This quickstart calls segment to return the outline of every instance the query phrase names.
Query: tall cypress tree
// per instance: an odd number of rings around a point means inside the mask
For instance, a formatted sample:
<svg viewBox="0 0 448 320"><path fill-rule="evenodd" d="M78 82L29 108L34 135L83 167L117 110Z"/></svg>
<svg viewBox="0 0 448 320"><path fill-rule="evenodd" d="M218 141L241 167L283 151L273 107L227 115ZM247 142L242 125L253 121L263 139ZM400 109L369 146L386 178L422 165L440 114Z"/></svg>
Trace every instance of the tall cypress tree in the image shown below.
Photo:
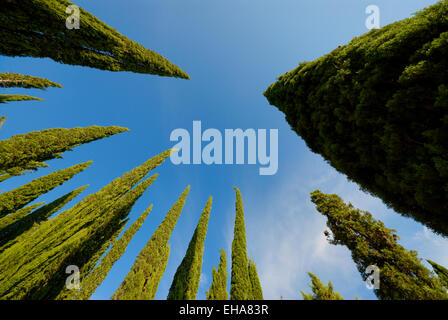
<svg viewBox="0 0 448 320"><path fill-rule="evenodd" d="M35 179L28 183L18 188L0 195L0 218L10 213L12 213L20 209L40 196L69 180L75 175L88 168L93 161L90 161L80 164L64 169L53 172L48 175Z"/></svg>
<svg viewBox="0 0 448 320"><path fill-rule="evenodd" d="M35 170L39 167L44 167L49 166L43 162L60 157L62 153L70 150L74 147L80 145L130 130L125 128L114 126L105 127L97 126L91 126L83 128L78 127L69 129L61 128L47 129L13 136L9 139L0 141L0 181L4 180L14 175L19 175L28 170Z"/></svg>
<svg viewBox="0 0 448 320"><path fill-rule="evenodd" d="M263 293L256 266L255 262L253 260L249 259L249 263L248 267L249 277L251 283L251 287L250 300L263 300Z"/></svg>
<svg viewBox="0 0 448 320"><path fill-rule="evenodd" d="M375 293L379 299L389 300L394 299L414 300L433 299L447 299L448 295L438 279L432 275L430 271L421 264L415 251L409 251L397 243L398 238L393 230L385 227L383 223L372 218L371 214L355 208L350 204L346 204L336 195L326 195L319 191L311 192L311 198L320 213L327 217L327 224L333 235L329 242L336 245L344 245L351 251L352 257L364 281L368 278L367 268L373 265L378 266L380 273L380 289L375 289Z"/></svg>
<svg viewBox="0 0 448 320"><path fill-rule="evenodd" d="M114 237L118 235L132 206L157 176L157 174L138 184L150 171L162 163L170 155L171 149L150 159L138 167L118 178L97 192L86 197L78 204L22 234L17 239L16 243L4 251L0 256L0 299L63 299L72 294L65 287L65 268L70 265L78 265L82 278L91 271Z"/></svg>
<svg viewBox="0 0 448 320"><path fill-rule="evenodd" d="M427 260L431 265L434 271L437 275L440 280L440 282L444 285L447 290L448 288L448 269L430 260Z"/></svg>
<svg viewBox="0 0 448 320"><path fill-rule="evenodd" d="M116 261L119 260L124 253L129 243L135 234L140 228L148 216L152 209L152 205L144 211L140 216L125 232L122 237L121 237L113 243L111 248L101 260L101 263L93 269L81 283L81 289L73 298L80 300L87 300L94 293L96 289L102 282L104 280Z"/></svg>
<svg viewBox="0 0 448 320"><path fill-rule="evenodd" d="M295 69L283 75L264 92L269 102L285 113L287 122L301 136L312 151L321 155L335 168L373 195L377 196L396 211L424 224L436 232L448 236L448 221L447 217L448 199L448 82L448 1L442 1L417 13L414 17L397 22L353 39L347 46L341 46L330 53L314 61L302 63Z"/></svg>
<svg viewBox="0 0 448 320"><path fill-rule="evenodd" d="M13 241L16 237L32 228L34 224L43 222L50 217L50 216L58 211L82 192L88 186L83 186L62 196L48 204L32 212L34 206L29 206L20 210L27 210L29 214L23 215L23 217L10 224L6 227L0 230L0 253L7 247L11 246L14 242ZM1 219L7 218L7 216Z"/></svg>
<svg viewBox="0 0 448 320"><path fill-rule="evenodd" d="M67 7L74 4L69 1L65 0L23 0L19 2L6 2L2 4L2 10L0 14L0 37L2 41L0 45L0 54L11 56L49 57L55 61L67 64L87 66L104 70L119 71L126 71L184 78L189 78L187 74L158 54L125 37L83 9L79 8L80 28L71 30L66 27L66 19L70 16L66 12Z"/></svg>
<svg viewBox="0 0 448 320"><path fill-rule="evenodd" d="M310 276L312 283L310 287L313 293L312 294L308 294L301 291L302 296L304 300L344 300L342 296L337 292L335 292L331 281L328 282L328 286L322 283L318 277L312 273L308 272L309 277Z"/></svg>
<svg viewBox="0 0 448 320"><path fill-rule="evenodd" d="M165 271L168 262L169 254L169 248L168 241L180 215L184 206L186 198L190 189L189 185L180 196L173 206L168 212L165 218L153 234L148 242L138 255L134 264L122 283L112 297L113 300L153 300L156 294L159 283Z"/></svg>
<svg viewBox="0 0 448 320"><path fill-rule="evenodd" d="M0 87L7 88L15 87L26 88L36 88L42 90L48 87L57 87L61 88L62 86L59 84L49 80L37 77L27 75L23 75L15 73L7 73L0 73ZM37 100L41 100L41 99L34 97L23 95L8 95L0 94L0 103L3 103L9 101Z"/></svg>
<svg viewBox="0 0 448 320"><path fill-rule="evenodd" d="M221 253L220 258L220 262L217 270L213 266L212 272L213 280L209 290L206 293L207 300L228 300L227 283L227 266L226 255L225 251L221 249L220 252Z"/></svg>
<svg viewBox="0 0 448 320"><path fill-rule="evenodd" d="M250 299L251 289L251 282L249 277L248 264L246 245L246 235L244 217L243 204L241 194L238 188L234 188L236 192L236 214L234 230L234 238L232 244L232 260L231 281L230 300L246 300Z"/></svg>
<svg viewBox="0 0 448 320"><path fill-rule="evenodd" d="M204 242L206 237L212 202L212 197L210 196L206 204L192 238L190 242L186 253L174 276L174 278L168 295L167 300L195 300L198 292L200 280L203 261Z"/></svg>

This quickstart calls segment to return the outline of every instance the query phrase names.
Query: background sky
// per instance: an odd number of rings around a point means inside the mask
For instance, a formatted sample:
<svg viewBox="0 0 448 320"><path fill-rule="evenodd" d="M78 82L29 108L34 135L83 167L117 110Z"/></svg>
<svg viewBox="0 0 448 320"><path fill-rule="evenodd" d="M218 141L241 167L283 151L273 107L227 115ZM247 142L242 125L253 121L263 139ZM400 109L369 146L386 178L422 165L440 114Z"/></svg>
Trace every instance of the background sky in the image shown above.
<svg viewBox="0 0 448 320"><path fill-rule="evenodd" d="M0 57L1 72L15 72L47 78L62 84L63 89L51 88L43 92L38 90L8 89L8 93L29 94L43 98L45 102L20 102L3 104L0 111L9 118L0 132L2 140L19 133L49 128L97 125L118 125L128 127L131 131L79 147L65 154L63 159L49 161L50 167L2 183L0 192L6 191L52 171L90 160L95 161L91 167L40 199L49 201L82 185L90 184L89 188L71 204L89 193L95 192L115 178L175 144L169 140L171 130L184 128L191 132L193 120L201 120L203 129L279 129L279 169L275 176L258 176L258 165L174 165L168 160L156 170L161 175L137 203L130 215L132 223L152 202L154 207L147 220L134 238L121 260L117 262L91 299L109 299L130 269L136 257L185 187L191 184L191 190L180 218L170 240L171 254L166 272L160 284L156 299L166 299L173 275L184 255L200 215L209 195L213 196L213 204L205 246L202 274L198 297L203 300L211 282L212 266L219 263L219 248L227 251L229 280L231 247L235 209L234 185L242 191L246 221L248 255L256 261L265 299L301 299L300 290L309 291L307 271L315 273L324 282L331 281L344 298L376 299L372 292L365 287L347 248L328 244L324 235L326 219L317 212L310 200L309 193L317 188L326 193L336 193L359 208L369 211L389 227L397 230L404 247L418 251L421 257L448 266L448 242L412 220L402 217L386 207L381 201L366 194L327 164L320 155L314 154L307 148L303 140L291 130L282 113L268 104L262 93L280 75L296 67L299 62L313 60L365 33L366 7L374 3L381 8L381 26L410 16L416 11L438 1L432 0L316 0L312 1L284 0L231 0L227 1L203 0L132 0L79 0L75 3L128 37L163 55L190 75L191 81L125 72L117 73L61 64L45 59Z"/></svg>

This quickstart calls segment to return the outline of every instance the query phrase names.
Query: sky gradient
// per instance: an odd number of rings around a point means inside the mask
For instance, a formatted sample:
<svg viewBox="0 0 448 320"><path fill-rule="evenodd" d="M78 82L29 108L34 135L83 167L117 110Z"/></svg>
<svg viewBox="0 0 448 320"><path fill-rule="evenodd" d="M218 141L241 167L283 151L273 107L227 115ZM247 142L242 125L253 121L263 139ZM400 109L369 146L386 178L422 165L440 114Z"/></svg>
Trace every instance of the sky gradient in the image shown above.
<svg viewBox="0 0 448 320"><path fill-rule="evenodd" d="M118 176L174 145L169 138L175 128L184 128L191 132L194 119L202 122L203 130L214 127L224 133L224 129L279 129L279 165L277 175L260 177L257 165L174 165L168 160L156 170L161 175L137 203L130 214L132 223L152 202L154 207L147 220L131 242L124 256L115 265L91 299L108 299L123 280L137 255L186 186L191 184L191 190L180 218L170 240L171 254L166 272L160 284L156 299L166 299L173 276L186 251L189 242L209 195L214 197L205 247L203 268L198 298L203 300L211 282L211 269L219 264L219 249L225 249L228 257L228 273L230 279L230 260L235 212L235 194L232 187L237 186L242 194L246 219L248 255L256 261L265 299L301 299L300 290L309 292L307 271L317 274L323 282L332 281L336 290L345 298L376 299L372 292L366 288L346 248L328 244L323 233L326 221L315 209L310 200L309 192L318 189L325 193L336 193L357 207L370 212L388 227L396 229L401 238L400 243L408 249L417 250L420 256L448 267L448 241L432 233L421 225L390 210L379 199L369 196L327 164L320 155L313 154L290 128L281 112L269 105L262 93L280 75L296 67L299 62L313 60L348 42L354 37L367 32L365 8L372 3L381 7L381 26L411 16L415 11L438 1L420 0L353 0L277 1L131 0L80 0L74 2L131 39L161 54L189 74L191 81L125 72L117 73L61 64L45 59L0 57L1 72L14 72L43 77L62 84L62 89L51 88L43 92L36 90L8 89L8 93L29 94L43 98L45 102L24 102L3 104L0 109L8 118L0 133L2 139L21 133L49 128L97 125L118 125L127 127L132 131L78 147L64 155L64 160L51 160L49 168L3 182L0 192L8 190L52 171L89 160L95 161L90 168L40 199L49 201L84 184L91 185L78 199L99 189Z"/></svg>

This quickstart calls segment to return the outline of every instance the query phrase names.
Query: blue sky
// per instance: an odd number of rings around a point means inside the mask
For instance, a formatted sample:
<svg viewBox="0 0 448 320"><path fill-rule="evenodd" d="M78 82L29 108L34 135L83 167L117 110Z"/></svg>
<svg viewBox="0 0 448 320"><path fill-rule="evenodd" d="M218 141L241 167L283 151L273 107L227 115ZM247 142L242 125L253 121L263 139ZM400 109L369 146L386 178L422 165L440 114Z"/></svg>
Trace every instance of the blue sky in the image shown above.
<svg viewBox="0 0 448 320"><path fill-rule="evenodd" d="M359 208L369 211L389 227L397 230L405 247L419 251L421 257L432 259L448 267L448 241L435 235L424 227L391 211L379 200L364 193L307 148L303 140L290 129L281 112L268 104L262 93L280 75L296 67L299 62L312 60L366 32L366 7L373 3L381 8L381 26L408 17L414 12L438 1L410 0L352 0L278 1L132 0L80 0L76 3L128 37L163 55L190 75L191 81L124 72L116 73L56 63L49 59L14 58L0 57L1 70L45 77L62 84L64 88L25 92L43 98L44 102L9 103L1 106L1 112L9 118L1 131L2 139L21 133L48 128L96 125L120 125L130 128L130 132L79 147L64 155L64 160L51 160L49 168L4 182L0 191L8 190L52 171L89 160L95 161L90 168L42 198L49 201L81 185L91 184L83 195L94 192L118 176L175 144L169 140L171 130L185 128L191 132L193 120L200 120L204 129L279 129L279 169L275 176L259 176L257 165L173 165L169 160L156 170L161 175L134 207L130 217L133 222L145 208L154 203L153 210L121 260L117 262L107 278L94 294L93 299L108 299L124 278L137 255L185 187L191 184L191 190L183 212L171 237L171 255L166 272L160 284L156 299L165 299L176 269L183 257L199 217L209 195L214 197L204 255L203 274L197 298L203 299L211 281L211 268L219 263L219 249L226 249L229 260L233 231L235 195L232 186L238 186L242 193L246 218L248 253L256 262L266 299L300 299L300 290L309 291L307 271L313 272L325 282L331 280L338 291L347 299L375 299L373 293L366 288L346 248L329 245L324 238L325 220L314 208L308 194L317 188L327 193L336 193ZM25 93L19 89L10 89L8 93Z"/></svg>

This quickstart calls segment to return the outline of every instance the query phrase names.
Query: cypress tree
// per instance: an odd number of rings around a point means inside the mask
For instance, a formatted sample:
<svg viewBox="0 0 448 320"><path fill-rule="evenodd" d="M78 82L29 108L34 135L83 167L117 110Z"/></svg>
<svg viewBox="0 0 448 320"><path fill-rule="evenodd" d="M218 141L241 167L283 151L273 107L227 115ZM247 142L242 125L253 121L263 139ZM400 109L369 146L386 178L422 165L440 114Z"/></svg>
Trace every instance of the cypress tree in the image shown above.
<svg viewBox="0 0 448 320"><path fill-rule="evenodd" d="M70 150L74 147L83 144L104 138L115 134L130 131L126 128L114 126L105 127L97 126L92 126L83 128L78 127L70 129L60 128L49 129L22 134L13 136L9 139L0 141L0 182L14 175L19 175L28 170L35 170L39 167L44 167L48 166L44 161L50 160L56 158L60 158L62 153Z"/></svg>
<svg viewBox="0 0 448 320"><path fill-rule="evenodd" d="M80 291L76 294L75 299L82 300L88 300L105 278L113 266L115 262L119 260L124 253L129 243L135 234L140 228L148 216L152 209L152 205L144 211L140 216L125 232L122 237L114 242L111 248L101 260L101 263L92 270L82 282Z"/></svg>
<svg viewBox="0 0 448 320"><path fill-rule="evenodd" d="M169 248L168 241L180 215L184 206L186 198L190 189L189 185L180 196L173 206L168 212L165 218L153 234L147 244L141 251L137 257L134 264L122 283L112 297L113 300L153 300L156 294L159 283L165 271L169 257Z"/></svg>
<svg viewBox="0 0 448 320"><path fill-rule="evenodd" d="M213 266L212 272L213 280L209 290L206 293L207 300L228 300L227 283L227 264L225 251L221 249L220 251L221 255L220 258L220 262L217 270Z"/></svg>
<svg viewBox="0 0 448 320"><path fill-rule="evenodd" d="M73 65L87 66L103 70L118 71L126 71L184 78L189 78L187 74L160 55L146 48L122 35L80 7L80 28L71 30L66 27L66 19L70 16L66 12L67 7L74 4L66 0L23 0L19 2L7 2L2 4L2 10L0 14L0 37L2 41L0 45L0 54L11 56L17 56L48 57L58 62Z"/></svg>
<svg viewBox="0 0 448 320"><path fill-rule="evenodd" d="M304 300L344 300L341 295L337 291L336 293L330 280L327 286L321 282L319 278L312 273L308 272L309 277L310 276L312 283L310 287L313 293L312 294L308 294L301 291L302 296Z"/></svg>
<svg viewBox="0 0 448 320"><path fill-rule="evenodd" d="M138 184L150 171L162 163L170 155L171 149L150 159L138 167L118 178L97 192L88 196L71 208L42 223L17 237L17 241L0 255L0 299L63 299L72 295L65 287L65 268L70 265L75 265L79 267L82 279L89 274L100 258L123 226L132 206L145 190L155 180L157 174Z"/></svg>
<svg viewBox="0 0 448 320"><path fill-rule="evenodd" d="M3 233L4 229L7 228L16 222L27 216L30 212L44 204L44 202L32 205L22 208L15 212L5 216L2 218L0 218L0 234Z"/></svg>
<svg viewBox="0 0 448 320"><path fill-rule="evenodd" d="M50 217L50 216L58 211L82 192L88 186L83 186L62 196L50 203L32 212L30 211L34 210L33 206L29 206L20 210L27 210L27 214L24 215L19 219L0 230L0 254L5 249L13 244L12 239L13 241L16 237L32 228L34 224L43 222ZM7 216L1 219L7 218Z"/></svg>
<svg viewBox="0 0 448 320"><path fill-rule="evenodd" d="M255 263L253 260L249 259L249 263L248 267L249 277L251 284L251 289L250 300L263 300L263 293L261 285Z"/></svg>
<svg viewBox="0 0 448 320"><path fill-rule="evenodd" d="M360 185L362 189L380 198L396 211L424 224L436 232L448 236L448 221L446 213L448 206L448 98L448 22L448 1L442 1L417 13L414 17L397 22L353 39L347 46L341 46L330 53L312 62L301 63L297 68L283 75L264 92L269 102L285 113L287 122L304 140L312 151L321 155L335 168Z"/></svg>
<svg viewBox="0 0 448 320"><path fill-rule="evenodd" d="M0 94L0 103L4 103L14 101L30 101L32 100L43 101L42 99L35 97L27 95L20 95Z"/></svg>
<svg viewBox="0 0 448 320"><path fill-rule="evenodd" d="M9 88L13 87L28 88L36 88L42 90L49 87L56 87L61 88L63 87L59 84L50 80L33 76L14 73L4 72L6 73L0 73L0 87Z"/></svg>
<svg viewBox="0 0 448 320"><path fill-rule="evenodd" d="M88 168L93 161L90 161L80 164L64 169L53 172L48 175L35 179L28 183L18 188L0 195L0 218L6 215L14 212L20 209L37 198L69 180L75 175Z"/></svg>
<svg viewBox="0 0 448 320"><path fill-rule="evenodd" d="M378 298L384 300L400 299L407 300L442 299L447 299L448 295L445 291L437 278L432 275L430 271L420 263L417 252L407 250L396 242L398 237L393 230L385 227L383 223L372 218L371 214L355 208L350 204L346 204L336 195L326 195L317 190L311 193L311 198L320 213L327 217L327 224L333 235L329 242L336 245L345 245L351 252L352 258L364 280L368 279L367 268L373 265L378 266L380 273L380 287L374 291Z"/></svg>
<svg viewBox="0 0 448 320"><path fill-rule="evenodd" d="M48 87L57 87L61 88L61 85L52 81L45 79L31 76L27 75L23 75L15 73L7 73L0 73L0 87L7 88L15 87L26 88L35 88L43 90ZM25 95L8 95L0 94L0 103L11 101L15 101L36 100L43 101L38 98Z"/></svg>
<svg viewBox="0 0 448 320"><path fill-rule="evenodd" d="M212 202L212 197L210 196L206 204L185 255L175 274L167 299L168 300L195 300L198 292L201 274L203 260L204 242L206 237Z"/></svg>
<svg viewBox="0 0 448 320"><path fill-rule="evenodd" d="M231 281L230 300L246 300L250 299L251 291L251 282L249 277L248 262L246 247L246 234L245 227L243 206L241 194L238 188L234 188L236 192L236 214L234 230L234 238L232 244L232 260Z"/></svg>
<svg viewBox="0 0 448 320"><path fill-rule="evenodd" d="M437 275L440 281L445 287L447 290L448 288L448 269L430 260L427 260L431 265L434 271Z"/></svg>

